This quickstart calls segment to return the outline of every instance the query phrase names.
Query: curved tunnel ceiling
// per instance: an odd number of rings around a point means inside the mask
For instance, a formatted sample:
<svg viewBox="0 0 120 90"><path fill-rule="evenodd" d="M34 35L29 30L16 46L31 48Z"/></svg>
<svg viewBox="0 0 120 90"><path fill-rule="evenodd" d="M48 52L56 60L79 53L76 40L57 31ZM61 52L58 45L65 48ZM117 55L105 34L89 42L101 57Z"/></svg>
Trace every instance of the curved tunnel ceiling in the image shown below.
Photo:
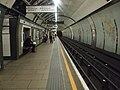
<svg viewBox="0 0 120 90"><path fill-rule="evenodd" d="M54 2L51 0L25 0L19 1L21 0L15 0L17 1L14 0L14 3L12 7L13 9L17 10L28 18L33 20L34 22L38 22L38 20L42 20L41 24L43 24L45 22L50 21L54 21L55 19L55 13L31 13L33 14L29 13L26 13L26 6L29 5L54 5ZM60 0L61 3L59 4L58 9L58 13L57 11L58 17L58 21L66 21L70 18L66 18L62 16L64 15L68 17L70 17L77 9L85 0L77 0L74 4L74 0ZM78 2L80 3L77 3Z"/></svg>
<svg viewBox="0 0 120 90"><path fill-rule="evenodd" d="M57 10L58 21L64 21L64 23L65 25L62 26L66 26L66 27L72 24L86 16L91 13L103 6L110 2L111 1L113 0L59 0L61 2L58 5L58 12ZM54 5L54 4L53 0L11 0L11 2L15 2L14 3L12 7L12 9L16 10L26 17L30 19L34 22L35 22L41 25L46 24L47 21L55 21L55 13L26 13L26 6L30 5L34 6L45 5ZM54 0L56 1L58 0L56 0ZM61 25L60 26L61 28Z"/></svg>

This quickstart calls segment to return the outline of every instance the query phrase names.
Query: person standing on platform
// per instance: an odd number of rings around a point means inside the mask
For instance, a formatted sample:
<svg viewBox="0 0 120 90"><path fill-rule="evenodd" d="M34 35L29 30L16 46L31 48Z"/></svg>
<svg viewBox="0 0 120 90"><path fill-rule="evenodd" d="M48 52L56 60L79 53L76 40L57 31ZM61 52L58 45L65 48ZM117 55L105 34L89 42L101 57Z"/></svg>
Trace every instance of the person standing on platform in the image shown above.
<svg viewBox="0 0 120 90"><path fill-rule="evenodd" d="M50 39L50 43L53 43L52 36L51 34L49 38Z"/></svg>

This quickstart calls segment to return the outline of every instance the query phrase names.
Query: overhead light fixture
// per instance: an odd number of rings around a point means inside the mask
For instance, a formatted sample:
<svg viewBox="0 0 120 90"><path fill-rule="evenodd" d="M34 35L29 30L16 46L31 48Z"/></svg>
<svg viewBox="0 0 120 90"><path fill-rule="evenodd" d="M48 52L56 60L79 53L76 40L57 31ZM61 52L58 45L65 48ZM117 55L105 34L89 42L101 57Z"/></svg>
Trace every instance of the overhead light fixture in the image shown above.
<svg viewBox="0 0 120 90"><path fill-rule="evenodd" d="M60 0L53 0L53 1L56 6L60 5Z"/></svg>
<svg viewBox="0 0 120 90"><path fill-rule="evenodd" d="M58 8L61 4L61 0L53 0L56 10L57 11L57 6ZM56 11L55 13L55 22L57 22L57 16L58 18L57 13Z"/></svg>
<svg viewBox="0 0 120 90"><path fill-rule="evenodd" d="M55 12L55 22L57 22L57 12Z"/></svg>
<svg viewBox="0 0 120 90"><path fill-rule="evenodd" d="M57 8L60 3L60 0L53 0L55 7L56 10L55 15L55 22L57 22Z"/></svg>

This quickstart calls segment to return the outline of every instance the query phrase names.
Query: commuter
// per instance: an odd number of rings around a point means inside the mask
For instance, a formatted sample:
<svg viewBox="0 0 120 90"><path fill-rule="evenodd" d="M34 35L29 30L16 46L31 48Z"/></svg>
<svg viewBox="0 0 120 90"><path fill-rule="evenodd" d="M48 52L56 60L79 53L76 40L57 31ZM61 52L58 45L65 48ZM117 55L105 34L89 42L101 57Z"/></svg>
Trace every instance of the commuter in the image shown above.
<svg viewBox="0 0 120 90"><path fill-rule="evenodd" d="M55 35L53 33L52 37L53 35L53 39L55 42Z"/></svg>
<svg viewBox="0 0 120 90"><path fill-rule="evenodd" d="M48 40L48 35L46 33L46 40Z"/></svg>
<svg viewBox="0 0 120 90"><path fill-rule="evenodd" d="M49 38L50 39L50 43L53 43L52 36L51 34Z"/></svg>
<svg viewBox="0 0 120 90"><path fill-rule="evenodd" d="M28 36L24 42L24 47L28 47L31 48L32 46L32 52L35 52L35 45L32 40L31 36Z"/></svg>
<svg viewBox="0 0 120 90"><path fill-rule="evenodd" d="M55 33L55 39L57 35Z"/></svg>
<svg viewBox="0 0 120 90"><path fill-rule="evenodd" d="M48 35L46 34L44 35L43 36L43 42L45 42L45 44L48 39Z"/></svg>
<svg viewBox="0 0 120 90"><path fill-rule="evenodd" d="M45 43L48 39L48 35L46 33L45 38Z"/></svg>
<svg viewBox="0 0 120 90"><path fill-rule="evenodd" d="M43 38L43 42L47 42L45 40L46 37L44 33Z"/></svg>

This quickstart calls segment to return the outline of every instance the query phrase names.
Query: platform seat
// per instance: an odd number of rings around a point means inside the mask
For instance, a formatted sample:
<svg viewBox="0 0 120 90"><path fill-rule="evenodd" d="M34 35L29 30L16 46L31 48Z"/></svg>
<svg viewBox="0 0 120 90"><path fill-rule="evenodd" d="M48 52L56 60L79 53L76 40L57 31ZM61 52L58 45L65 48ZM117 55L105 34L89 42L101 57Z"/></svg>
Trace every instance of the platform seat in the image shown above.
<svg viewBox="0 0 120 90"><path fill-rule="evenodd" d="M23 54L25 54L32 51L32 47L23 47Z"/></svg>

